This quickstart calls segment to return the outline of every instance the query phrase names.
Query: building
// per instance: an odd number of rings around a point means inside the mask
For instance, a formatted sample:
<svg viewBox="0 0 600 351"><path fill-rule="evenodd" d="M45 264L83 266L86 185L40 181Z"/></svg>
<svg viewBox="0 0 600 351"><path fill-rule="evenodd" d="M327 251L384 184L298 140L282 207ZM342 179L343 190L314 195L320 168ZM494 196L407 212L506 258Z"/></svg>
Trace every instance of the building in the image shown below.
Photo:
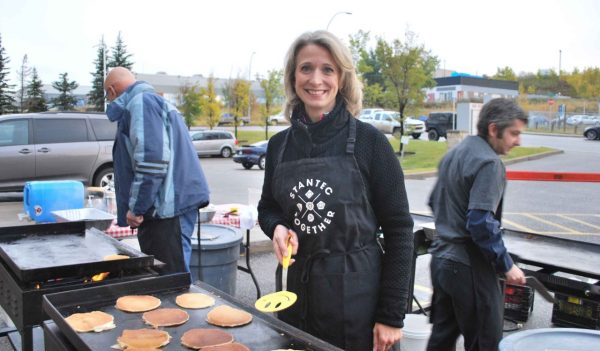
<svg viewBox="0 0 600 351"><path fill-rule="evenodd" d="M493 98L515 98L519 96L518 87L518 82L514 81L497 80L461 74L459 75L435 78L437 85L432 88L425 89L427 103L455 102L462 101L481 101L485 102Z"/></svg>
<svg viewBox="0 0 600 351"><path fill-rule="evenodd" d="M160 94L167 100L176 105L178 105L177 98L180 93L180 89L185 86L189 86L208 87L208 78L201 75L186 76L176 75L169 75L163 72L159 72L156 74L151 74L135 73L136 79L148 82L150 84L155 88L156 92ZM264 92L258 81L254 80L251 83L251 90L258 103L264 103ZM215 90L219 100L223 102L223 90L230 79L214 78Z"/></svg>

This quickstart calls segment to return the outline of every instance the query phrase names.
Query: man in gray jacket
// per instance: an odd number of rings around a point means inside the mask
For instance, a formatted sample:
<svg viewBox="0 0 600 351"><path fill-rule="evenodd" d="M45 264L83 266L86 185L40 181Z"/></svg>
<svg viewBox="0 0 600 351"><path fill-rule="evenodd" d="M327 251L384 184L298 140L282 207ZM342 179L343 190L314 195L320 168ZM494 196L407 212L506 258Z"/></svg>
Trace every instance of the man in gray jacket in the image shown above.
<svg viewBox="0 0 600 351"><path fill-rule="evenodd" d="M464 336L465 350L497 350L502 334L503 301L498 275L502 273L509 284L525 284L525 278L521 269L514 264L503 243L500 223L503 197L506 183L505 167L499 155L505 155L520 142L520 135L527 121L527 114L514 102L507 99L494 99L485 104L480 113L478 125L478 135L468 137L446 154L439 166L438 179L430 198L430 205L433 211L438 236L432 245L431 277L434 290L431 317L433 328L427 351L452 350L460 333Z"/></svg>
<svg viewBox="0 0 600 351"><path fill-rule="evenodd" d="M198 209L207 205L209 201L209 190L195 150L182 117L176 108L155 92L149 84L136 80L134 75L127 68L117 67L110 71L105 81L105 91L110 104L107 110L107 115L110 120L118 123L117 133L113 150L118 217L118 225L123 226L127 225L138 229L138 239L142 251L155 257L166 264L165 273L189 271L189 262L191 254L191 237L198 214Z"/></svg>

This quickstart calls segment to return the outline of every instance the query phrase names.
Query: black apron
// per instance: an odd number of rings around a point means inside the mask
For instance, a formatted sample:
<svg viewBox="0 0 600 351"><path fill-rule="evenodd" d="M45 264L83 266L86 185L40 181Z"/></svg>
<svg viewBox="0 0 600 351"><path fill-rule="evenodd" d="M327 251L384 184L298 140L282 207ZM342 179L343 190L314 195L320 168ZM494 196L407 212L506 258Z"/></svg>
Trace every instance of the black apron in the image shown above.
<svg viewBox="0 0 600 351"><path fill-rule="evenodd" d="M356 120L349 118L349 132L345 155L282 162L285 149L288 144L291 128L287 133L278 157L272 183L272 191L276 200L282 208L291 229L295 231L299 239L299 249L293 265L288 270L287 288L298 295L298 301L290 308L279 313L278 317L288 323L306 331L315 336L347 350L372 350L374 319L378 298L381 264L381 252L376 243L377 220L367 197L367 190L354 156L354 148L356 132Z"/></svg>
<svg viewBox="0 0 600 351"><path fill-rule="evenodd" d="M486 258L481 250L472 240L468 240L465 246L469 257L472 272L474 289L476 299L475 304L477 312L478 339L473 343L473 350L496 350L502 337L503 329L503 294L496 269L492 263ZM502 206L502 199L494 217L500 222L501 220Z"/></svg>

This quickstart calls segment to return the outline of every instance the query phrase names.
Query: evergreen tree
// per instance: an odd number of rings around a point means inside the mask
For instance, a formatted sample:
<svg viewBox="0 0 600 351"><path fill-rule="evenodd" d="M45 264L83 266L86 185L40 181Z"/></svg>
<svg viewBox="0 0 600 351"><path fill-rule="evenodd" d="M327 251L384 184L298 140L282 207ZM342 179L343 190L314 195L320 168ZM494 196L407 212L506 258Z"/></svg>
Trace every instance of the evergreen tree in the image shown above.
<svg viewBox="0 0 600 351"><path fill-rule="evenodd" d="M32 78L27 87L27 94L26 107L29 112L42 112L48 110L47 102L44 96L43 85L41 80L38 75L35 66L32 70Z"/></svg>
<svg viewBox="0 0 600 351"><path fill-rule="evenodd" d="M108 62L108 67L123 67L132 70L133 62L129 61L132 55L127 52L126 47L123 41L121 36L121 32L119 32L116 43L115 47L112 48L112 53L111 58Z"/></svg>
<svg viewBox="0 0 600 351"><path fill-rule="evenodd" d="M95 66L95 72L91 72L93 77L92 84L92 88L88 96L89 105L93 105L93 111L104 111L105 106L104 85L105 73L106 47L104 42L104 38L102 38L98 47L97 57L94 62Z"/></svg>
<svg viewBox="0 0 600 351"><path fill-rule="evenodd" d="M23 58L22 63L20 70L17 70L18 77L19 79L20 87L18 91L19 105L19 110L22 114L25 108L27 95L26 94L26 83L28 78L31 73L31 68L27 64L28 59L26 53Z"/></svg>
<svg viewBox="0 0 600 351"><path fill-rule="evenodd" d="M68 82L68 73L60 73L59 80L52 83L53 88L54 88L61 94L56 98L52 99L52 103L54 107L58 107L62 111L67 111L74 110L77 99L73 96L72 91L76 89L79 85L74 81Z"/></svg>
<svg viewBox="0 0 600 351"><path fill-rule="evenodd" d="M10 85L8 76L9 74L8 63L10 62L9 57L5 55L5 50L2 44L0 36L0 115L2 114L9 113L14 111L15 100L14 98L12 89L15 85Z"/></svg>

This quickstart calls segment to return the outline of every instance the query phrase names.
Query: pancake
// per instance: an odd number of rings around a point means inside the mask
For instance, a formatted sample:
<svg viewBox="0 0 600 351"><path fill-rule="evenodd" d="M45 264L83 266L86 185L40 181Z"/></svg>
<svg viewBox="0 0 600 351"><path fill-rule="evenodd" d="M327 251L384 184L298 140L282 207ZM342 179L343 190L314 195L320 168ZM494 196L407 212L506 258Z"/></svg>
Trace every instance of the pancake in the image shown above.
<svg viewBox="0 0 600 351"><path fill-rule="evenodd" d="M128 347L123 351L161 351L161 349L152 347Z"/></svg>
<svg viewBox="0 0 600 351"><path fill-rule="evenodd" d="M175 326L180 325L188 321L189 317L188 313L180 309L176 308L161 308L146 312L142 316L142 318L146 324L148 324L156 328L158 327Z"/></svg>
<svg viewBox="0 0 600 351"><path fill-rule="evenodd" d="M210 307L215 304L215 299L207 295L199 293L186 293L176 297L176 304L181 307L191 309L197 309Z"/></svg>
<svg viewBox="0 0 600 351"><path fill-rule="evenodd" d="M189 348L196 349L203 349L209 346L215 346L233 342L233 335L221 330L217 329L196 328L187 331L182 335L181 340L181 344Z"/></svg>
<svg viewBox="0 0 600 351"><path fill-rule="evenodd" d="M161 304L160 299L154 297L149 295L127 295L117 299L115 307L120 310L127 312L144 312L158 308Z"/></svg>
<svg viewBox="0 0 600 351"><path fill-rule="evenodd" d="M77 332L99 332L112 329L116 327L114 323L114 318L112 315L99 311L94 311L86 313L75 313L65 318L66 322Z"/></svg>
<svg viewBox="0 0 600 351"><path fill-rule="evenodd" d="M201 351L251 351L249 348L242 344L238 343L232 343L228 344L225 344L217 346L213 346L202 348Z"/></svg>
<svg viewBox="0 0 600 351"><path fill-rule="evenodd" d="M169 343L171 336L165 331L154 329L139 329L133 330L125 329L117 339L118 344L124 349L137 348L148 349L161 347Z"/></svg>
<svg viewBox="0 0 600 351"><path fill-rule="evenodd" d="M129 259L130 257L126 255L116 254L113 254L105 256L103 258L104 261L118 260L125 259Z"/></svg>
<svg viewBox="0 0 600 351"><path fill-rule="evenodd" d="M214 308L208 312L207 317L207 322L211 324L223 327L234 327L244 325L250 323L252 320L252 315L248 312L225 305L221 305Z"/></svg>

